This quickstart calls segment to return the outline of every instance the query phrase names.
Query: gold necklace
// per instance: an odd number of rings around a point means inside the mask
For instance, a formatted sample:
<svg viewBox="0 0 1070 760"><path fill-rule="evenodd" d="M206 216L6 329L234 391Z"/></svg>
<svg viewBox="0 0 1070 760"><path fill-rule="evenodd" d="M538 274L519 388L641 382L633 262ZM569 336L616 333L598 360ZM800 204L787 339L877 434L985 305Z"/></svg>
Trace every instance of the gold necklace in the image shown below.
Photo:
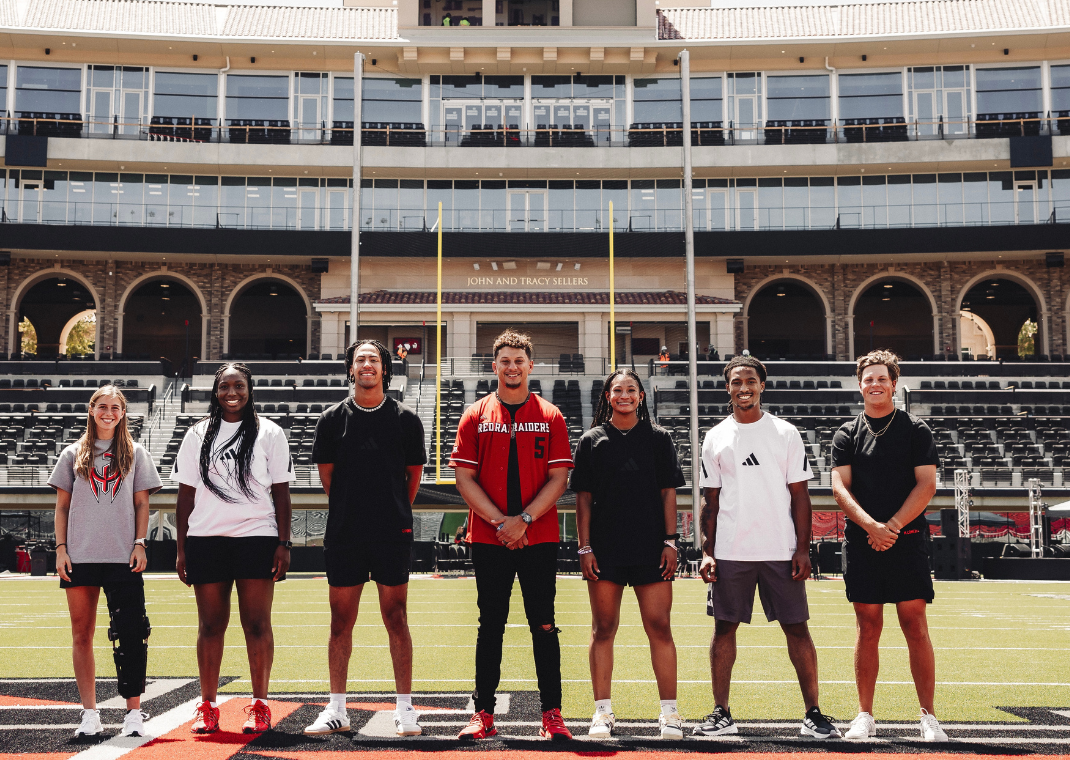
<svg viewBox="0 0 1070 760"><path fill-rule="evenodd" d="M867 417L863 411L863 420L870 434L875 438L880 437L888 431L894 419L897 409L895 406L893 412L889 421L883 429L878 433L873 431L872 427L870 425Z"/></svg>

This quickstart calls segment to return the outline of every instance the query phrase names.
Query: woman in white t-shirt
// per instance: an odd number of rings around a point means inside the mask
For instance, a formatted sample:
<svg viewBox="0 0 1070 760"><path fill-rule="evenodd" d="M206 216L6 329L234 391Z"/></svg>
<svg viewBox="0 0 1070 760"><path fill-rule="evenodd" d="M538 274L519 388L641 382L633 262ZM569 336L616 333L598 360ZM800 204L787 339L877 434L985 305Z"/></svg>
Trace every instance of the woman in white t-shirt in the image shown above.
<svg viewBox="0 0 1070 760"><path fill-rule="evenodd" d="M271 713L266 703L273 653L271 610L275 582L284 578L289 562L291 515L289 484L294 478L285 432L271 420L259 418L254 408L252 372L242 363L226 363L216 371L208 416L187 431L170 478L179 482L177 506L178 538L177 572L181 580L195 589L199 621L197 649L201 689L201 698L192 728L193 733L213 733L219 730L219 713L216 700L225 633L230 615L232 586L237 588L240 615L249 658L253 697L242 732L258 733L271 729Z"/></svg>
<svg viewBox="0 0 1070 760"><path fill-rule="evenodd" d="M94 736L103 731L96 704L95 669L93 646L99 596L103 588L109 609L109 633L114 633L113 646L119 695L125 698L128 711L120 735L143 736L145 714L140 711L140 699L145 687L149 623L146 613L142 572L147 564L145 541L149 518L149 496L161 487L160 478L148 452L133 440L126 421L127 402L122 392L111 384L95 390L88 404L89 412L85 434L63 450L47 483L56 490L56 567L66 594L72 625L74 670L83 711L75 737Z"/></svg>

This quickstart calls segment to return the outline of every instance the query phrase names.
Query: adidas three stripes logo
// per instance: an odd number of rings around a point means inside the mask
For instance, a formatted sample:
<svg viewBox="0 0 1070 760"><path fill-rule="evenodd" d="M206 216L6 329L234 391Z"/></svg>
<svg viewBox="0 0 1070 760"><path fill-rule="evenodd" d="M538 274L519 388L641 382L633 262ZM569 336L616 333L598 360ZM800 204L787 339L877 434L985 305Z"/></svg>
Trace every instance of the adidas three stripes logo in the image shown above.
<svg viewBox="0 0 1070 760"><path fill-rule="evenodd" d="M753 453L742 463L744 467L745 466L759 466L759 462Z"/></svg>

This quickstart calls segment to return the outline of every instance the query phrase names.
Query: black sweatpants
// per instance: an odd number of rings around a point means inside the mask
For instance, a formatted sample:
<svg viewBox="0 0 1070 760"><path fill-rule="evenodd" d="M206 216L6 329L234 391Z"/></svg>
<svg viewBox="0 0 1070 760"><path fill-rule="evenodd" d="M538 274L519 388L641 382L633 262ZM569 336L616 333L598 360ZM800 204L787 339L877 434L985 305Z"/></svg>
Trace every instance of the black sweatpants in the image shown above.
<svg viewBox="0 0 1070 760"><path fill-rule="evenodd" d="M558 546L555 541L512 550L494 544L472 543L471 553L477 588L477 603L480 615L475 658L475 689L473 696L475 710L493 714L495 706L495 692L500 682L503 640L514 579L519 578L528 625L531 632L537 680L543 711L561 708L562 696L559 641L554 619L554 605L556 590L556 562Z"/></svg>

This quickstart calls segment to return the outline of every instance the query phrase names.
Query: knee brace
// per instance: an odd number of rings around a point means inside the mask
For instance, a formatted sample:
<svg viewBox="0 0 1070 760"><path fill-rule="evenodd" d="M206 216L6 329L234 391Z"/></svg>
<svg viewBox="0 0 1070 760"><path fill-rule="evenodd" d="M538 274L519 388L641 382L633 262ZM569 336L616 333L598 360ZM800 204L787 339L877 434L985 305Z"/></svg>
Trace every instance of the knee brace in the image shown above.
<svg viewBox="0 0 1070 760"><path fill-rule="evenodd" d="M110 620L108 636L113 645L113 656L116 667L119 695L125 698L139 697L145 690L147 663L148 638L151 632L150 623L145 610L143 590L140 586L125 584L112 590L107 596Z"/></svg>

